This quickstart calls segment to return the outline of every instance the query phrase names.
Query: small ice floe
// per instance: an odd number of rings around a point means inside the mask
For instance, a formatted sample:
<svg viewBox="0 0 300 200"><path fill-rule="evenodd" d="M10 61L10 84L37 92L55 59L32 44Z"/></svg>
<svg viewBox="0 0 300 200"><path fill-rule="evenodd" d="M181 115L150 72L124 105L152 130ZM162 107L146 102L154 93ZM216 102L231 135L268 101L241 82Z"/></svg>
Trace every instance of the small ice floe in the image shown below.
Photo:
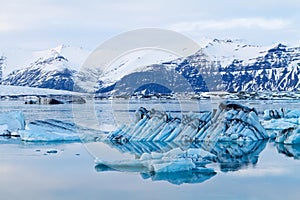
<svg viewBox="0 0 300 200"><path fill-rule="evenodd" d="M10 136L13 135L18 135L17 131L25 129L25 118L23 113L19 111L17 111L15 112L0 113L0 135Z"/></svg>
<svg viewBox="0 0 300 200"><path fill-rule="evenodd" d="M282 109L274 110L276 109L266 110L264 112L263 119L266 120L277 119L284 118L288 119L293 118L299 118L300 116L300 110L293 110L281 108Z"/></svg>
<svg viewBox="0 0 300 200"><path fill-rule="evenodd" d="M275 139L275 142L279 143L290 144L295 144L300 143L300 110L298 110L282 109L284 108L277 110L268 110L264 111L264 114L262 124L266 130L267 130L271 133L270 137Z"/></svg>
<svg viewBox="0 0 300 200"><path fill-rule="evenodd" d="M50 150L46 151L46 153L51 154L57 154L58 152L58 150L52 149L54 150Z"/></svg>
<svg viewBox="0 0 300 200"><path fill-rule="evenodd" d="M290 144L299 144L300 142L300 126L295 126L293 127L287 128L282 130L277 133L276 137L275 142L279 143Z"/></svg>
<svg viewBox="0 0 300 200"><path fill-rule="evenodd" d="M129 125L125 125L115 131L111 132L107 137L109 140L123 143L129 141L162 141L166 142L175 141L253 141L267 139L268 135L263 127L260 123L255 109L246 107L239 104L225 103L221 103L218 109L214 112L210 112L192 113L185 115L180 119L180 118L170 116L170 114L154 110L149 111L142 107L137 112L137 123Z"/></svg>

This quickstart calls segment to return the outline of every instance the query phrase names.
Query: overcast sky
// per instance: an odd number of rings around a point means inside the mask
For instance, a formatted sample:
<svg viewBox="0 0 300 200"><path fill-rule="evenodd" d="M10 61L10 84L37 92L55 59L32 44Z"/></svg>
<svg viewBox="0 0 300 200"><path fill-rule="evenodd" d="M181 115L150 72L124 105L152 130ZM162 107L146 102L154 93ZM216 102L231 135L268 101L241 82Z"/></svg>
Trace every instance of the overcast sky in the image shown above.
<svg viewBox="0 0 300 200"><path fill-rule="evenodd" d="M289 44L300 44L300 0L253 0L249 1L235 0L154 0L147 1L139 0L115 0L111 1L91 0L75 0L71 1L63 0L12 0L6 1L0 0L0 44L2 48L44 49L54 47L62 43L77 46L94 49L104 41L120 33L134 29L149 27L162 28L174 30L184 34L197 41L204 37L215 38L240 38L255 44L267 45L278 42L283 42Z"/></svg>

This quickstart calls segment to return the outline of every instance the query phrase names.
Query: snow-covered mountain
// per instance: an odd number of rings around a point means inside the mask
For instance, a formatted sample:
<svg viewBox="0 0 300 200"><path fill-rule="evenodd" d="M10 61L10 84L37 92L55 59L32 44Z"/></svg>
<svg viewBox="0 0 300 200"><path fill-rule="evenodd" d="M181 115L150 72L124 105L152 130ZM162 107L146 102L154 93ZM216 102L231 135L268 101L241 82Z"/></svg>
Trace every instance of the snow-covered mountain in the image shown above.
<svg viewBox="0 0 300 200"><path fill-rule="evenodd" d="M299 90L300 67L300 48L298 47L291 48L286 46L282 44L278 44L264 52L260 55L252 59L246 61L238 59L233 60L231 64L221 68L219 70L222 75L222 79L226 85L225 90L230 91L265 91L263 90L272 91L288 91Z"/></svg>
<svg viewBox="0 0 300 200"><path fill-rule="evenodd" d="M109 95L121 95L165 93L188 93L208 91L284 91L298 90L300 82L300 47L289 47L280 43L270 46L265 46L249 45L245 41L237 40L221 40L216 39L206 42L204 47L194 54L184 58L179 58L167 52L157 52L147 49L143 51L134 51L116 60L110 65L106 69L92 67L80 68L85 60L91 53L81 48L76 48L63 45L50 50L40 51L31 53L31 64L22 64L20 68L10 73L4 77L2 84L66 90L74 90L74 85L77 90L90 92L95 91L102 94ZM6 58L5 65L9 69L12 59L12 54L3 54ZM29 60L29 54L22 58L21 61Z"/></svg>
<svg viewBox="0 0 300 200"><path fill-rule="evenodd" d="M136 71L126 75L118 81L108 86L100 78L99 85L100 87L99 92L105 92L110 91L118 95L147 94L157 93L186 92L223 91L289 91L298 90L300 82L299 80L300 74L299 65L300 67L300 47L288 47L280 43L272 46L263 47L259 46L246 44L242 41L236 40L219 40L215 39L209 43L205 47L194 54L184 58L177 59L169 62L164 62L159 65L151 65L144 67L142 71Z"/></svg>
<svg viewBox="0 0 300 200"><path fill-rule="evenodd" d="M89 52L84 50L81 48L72 47L64 45L61 45L57 47L49 50L31 52L30 55L37 60L31 63L26 68L26 63L24 64L23 68L14 70L5 77L2 82L3 85L25 86L42 88L46 88L72 91L74 86L74 77L84 61L89 54ZM28 56L22 56L27 58L27 60L30 60ZM29 54L27 51L27 55Z"/></svg>

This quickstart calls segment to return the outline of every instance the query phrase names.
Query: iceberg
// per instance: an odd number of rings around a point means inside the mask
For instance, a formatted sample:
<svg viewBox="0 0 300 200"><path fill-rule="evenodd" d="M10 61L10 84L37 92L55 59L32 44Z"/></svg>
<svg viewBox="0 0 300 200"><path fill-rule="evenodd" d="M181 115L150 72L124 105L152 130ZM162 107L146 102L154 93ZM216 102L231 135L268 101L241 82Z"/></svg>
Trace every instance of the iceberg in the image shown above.
<svg viewBox="0 0 300 200"><path fill-rule="evenodd" d="M22 140L24 141L37 142L53 142L72 141L76 142L77 141L81 141L81 139L88 141L95 138L96 131L91 129L81 127L72 122L69 122L52 119L46 120L38 120L31 122L26 126L25 130L20 130L18 131Z"/></svg>
<svg viewBox="0 0 300 200"><path fill-rule="evenodd" d="M97 172L108 171L135 172L141 173L144 178L152 178L152 180L167 180L172 183L176 184L202 182L208 179L216 174L214 170L205 166L209 161L204 157L207 155L200 150L183 150L178 147L163 153L154 152L148 153L144 153L139 157L134 160L105 161L98 158L95 161L96 165L95 168Z"/></svg>
<svg viewBox="0 0 300 200"><path fill-rule="evenodd" d="M25 129L25 118L23 113L19 111L17 111L15 112L0 113L0 135L10 136L13 135L18 135L17 131Z"/></svg>
<svg viewBox="0 0 300 200"><path fill-rule="evenodd" d="M300 159L300 146L299 144L295 145L286 145L281 143L277 143L279 144L276 144L276 146L278 153L281 153L288 157L291 157L298 160Z"/></svg>
<svg viewBox="0 0 300 200"><path fill-rule="evenodd" d="M292 144L296 144L300 143L300 110L296 110L284 109L282 108L278 110L268 110L264 111L264 115L263 117L264 121L262 123L266 130L268 130L272 132L270 136L275 139L276 144L277 143Z"/></svg>
<svg viewBox="0 0 300 200"><path fill-rule="evenodd" d="M279 143L290 144L299 144L300 142L300 126L295 126L293 127L287 128L282 130L277 133L275 140L275 142Z"/></svg>
<svg viewBox="0 0 300 200"><path fill-rule="evenodd" d="M300 118L300 110L293 110L281 108L282 109L277 110L273 109L269 110L265 110L264 112L263 119L266 120L276 119L285 118Z"/></svg>
<svg viewBox="0 0 300 200"><path fill-rule="evenodd" d="M123 143L130 141L159 141L163 142L180 141L253 141L267 139L269 137L264 128L260 123L256 110L242 105L226 102L220 104L218 109L214 112L210 112L190 113L186 115L183 115L182 119L174 117L167 113L154 110L148 110L142 107L137 112L137 122L130 125L125 125L107 135L107 139L113 141Z"/></svg>

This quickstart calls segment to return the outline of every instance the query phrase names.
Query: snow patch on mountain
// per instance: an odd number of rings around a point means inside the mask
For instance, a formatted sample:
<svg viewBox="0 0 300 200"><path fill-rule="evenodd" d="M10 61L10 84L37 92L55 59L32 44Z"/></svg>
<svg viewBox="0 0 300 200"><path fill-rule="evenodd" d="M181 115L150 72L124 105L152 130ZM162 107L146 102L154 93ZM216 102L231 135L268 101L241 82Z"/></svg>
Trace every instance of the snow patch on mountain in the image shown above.
<svg viewBox="0 0 300 200"><path fill-rule="evenodd" d="M64 57L67 58L70 66L71 68L76 70L80 68L90 53L90 50L87 50L81 47L75 47L68 45L62 44L54 48L43 50L39 50L17 49L9 49L4 51L3 54L7 59L6 60L6 66L3 70L3 72L4 76L5 76L12 72L12 71L22 69L26 67L30 66L31 63L33 63L39 59L44 59L48 58L52 56L53 52L57 52L58 53Z"/></svg>
<svg viewBox="0 0 300 200"><path fill-rule="evenodd" d="M229 39L225 40L214 39L214 40L207 44L203 49L203 50L211 60L217 61L221 61L222 65L226 66L231 64L233 60L241 60L245 63L249 64L255 62L255 58L258 57L265 55L267 53L268 49L272 48L274 46L266 46L250 45L245 42L241 40L233 40Z"/></svg>
<svg viewBox="0 0 300 200"><path fill-rule="evenodd" d="M37 59L26 67L21 69L15 70L6 76L2 82L3 85L27 86L32 87L46 88L62 90L67 90L72 91L74 86L74 77L77 71L80 70L82 64L88 55L88 52L83 50L82 48L75 48L65 45L61 45L57 47L49 50L44 51L32 52L33 57Z"/></svg>

